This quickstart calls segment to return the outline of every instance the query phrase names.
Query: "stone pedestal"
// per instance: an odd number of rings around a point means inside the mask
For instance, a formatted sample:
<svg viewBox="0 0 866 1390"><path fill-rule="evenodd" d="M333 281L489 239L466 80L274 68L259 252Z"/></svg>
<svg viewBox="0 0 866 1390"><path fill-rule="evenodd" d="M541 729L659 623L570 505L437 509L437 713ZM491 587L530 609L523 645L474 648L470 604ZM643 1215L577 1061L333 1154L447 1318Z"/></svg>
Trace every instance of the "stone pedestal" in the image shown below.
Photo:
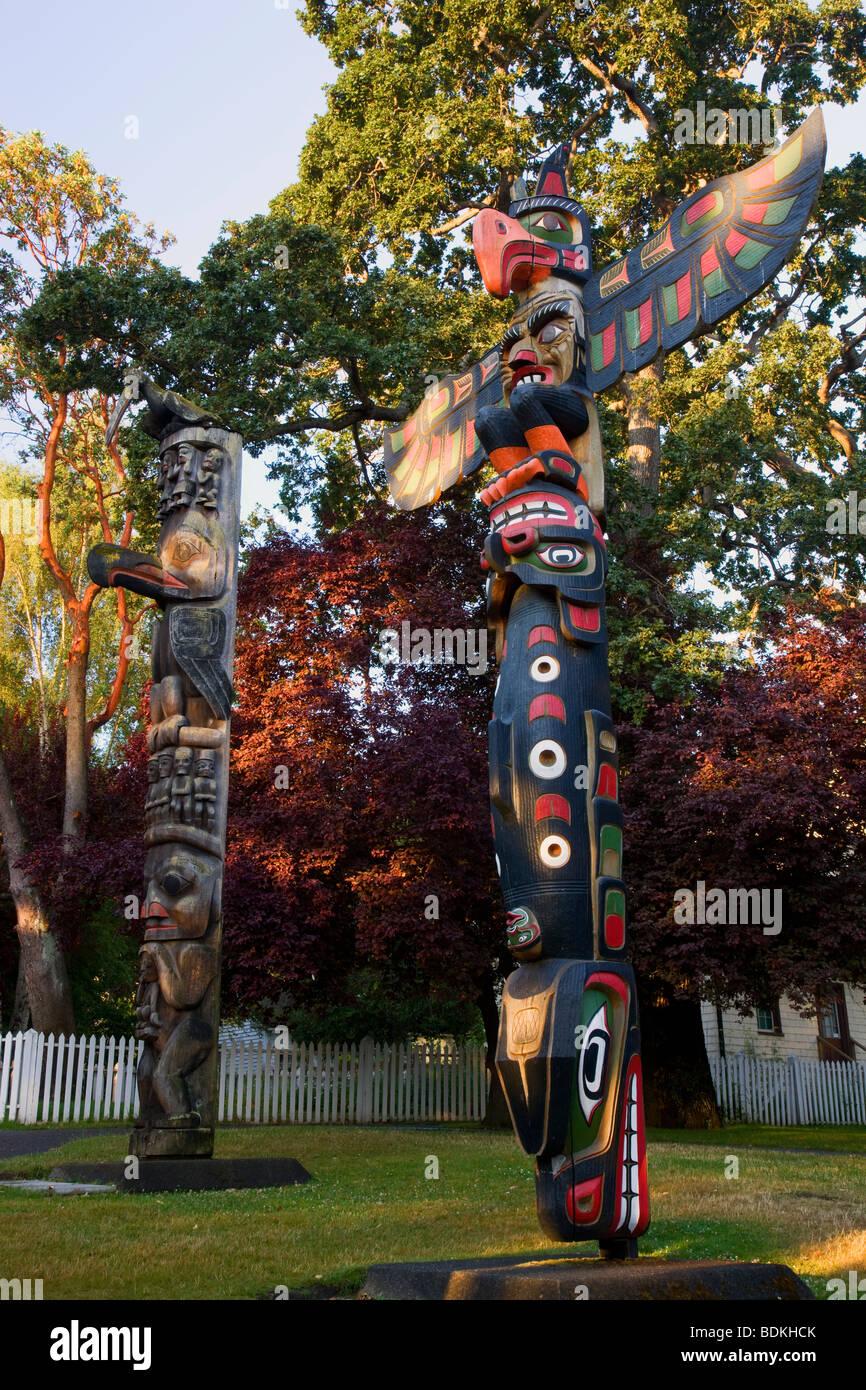
<svg viewBox="0 0 866 1390"><path fill-rule="evenodd" d="M102 1163L64 1163L51 1170L49 1181L58 1181L112 1184L120 1191L146 1193L283 1187L310 1181L312 1175L294 1158L277 1158L219 1159L201 1157L197 1158L161 1158L155 1161L144 1159L139 1163L136 1176L129 1176L129 1162Z"/></svg>
<svg viewBox="0 0 866 1390"><path fill-rule="evenodd" d="M593 1303L600 1301L656 1301L697 1300L797 1301L814 1299L810 1288L786 1266L730 1262L680 1261L646 1258L623 1260L548 1257L538 1254L493 1257L488 1259L378 1265L369 1267L362 1296L380 1300L571 1301Z"/></svg>

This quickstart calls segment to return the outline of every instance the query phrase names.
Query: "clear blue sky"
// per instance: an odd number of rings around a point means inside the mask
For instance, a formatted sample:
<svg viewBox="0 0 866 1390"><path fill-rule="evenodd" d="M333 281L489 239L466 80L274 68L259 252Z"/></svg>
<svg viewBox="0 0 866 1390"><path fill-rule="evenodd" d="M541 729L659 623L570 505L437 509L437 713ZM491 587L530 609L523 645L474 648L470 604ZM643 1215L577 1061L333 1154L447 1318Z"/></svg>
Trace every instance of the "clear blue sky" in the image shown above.
<svg viewBox="0 0 866 1390"><path fill-rule="evenodd" d="M3 77L0 124L17 131L40 129L50 141L85 150L98 171L119 177L132 212L178 238L165 259L191 275L226 219L242 220L265 207L270 199L296 177L298 158L308 126L326 102L321 88L335 75L323 47L300 29L293 0L283 9L270 0L151 0L145 6L105 0L44 0L7 9L3 22ZM866 101L846 111L825 107L829 139L828 166L842 163L863 146ZM272 506L277 488L266 482L264 462L249 460L245 470L244 511L257 500ZM139 120L139 139L124 138L128 116Z"/></svg>

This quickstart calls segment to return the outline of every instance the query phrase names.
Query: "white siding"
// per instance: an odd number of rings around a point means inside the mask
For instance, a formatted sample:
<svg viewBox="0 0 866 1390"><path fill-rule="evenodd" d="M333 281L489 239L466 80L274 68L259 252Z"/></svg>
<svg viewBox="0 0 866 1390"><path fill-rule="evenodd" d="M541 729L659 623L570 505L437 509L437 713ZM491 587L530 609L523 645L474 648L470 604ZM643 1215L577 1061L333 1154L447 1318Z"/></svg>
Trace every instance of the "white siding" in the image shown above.
<svg viewBox="0 0 866 1390"><path fill-rule="evenodd" d="M793 1055L806 1061L818 1059L818 1027L816 1018L803 1018L784 997L778 1003L782 1034L759 1033L755 1013L740 1016L735 1010L723 1010L723 1026L726 1055L743 1053L748 1056L781 1060ZM861 993L845 985L845 996L853 1052L858 1063L866 1061L866 1008ZM701 1008L703 1027L708 1056L712 1059L719 1056L718 1035L715 1006L703 1001ZM854 1041L861 1043L861 1047L853 1046Z"/></svg>

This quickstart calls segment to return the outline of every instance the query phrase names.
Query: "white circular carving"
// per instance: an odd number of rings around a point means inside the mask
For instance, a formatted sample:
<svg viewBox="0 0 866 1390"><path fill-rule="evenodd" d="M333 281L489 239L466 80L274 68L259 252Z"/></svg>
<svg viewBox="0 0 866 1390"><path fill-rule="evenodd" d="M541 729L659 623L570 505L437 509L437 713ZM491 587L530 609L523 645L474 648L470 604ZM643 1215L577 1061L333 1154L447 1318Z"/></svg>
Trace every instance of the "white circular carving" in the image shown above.
<svg viewBox="0 0 866 1390"><path fill-rule="evenodd" d="M540 846L539 851L542 862L547 866L553 868L563 867L568 861L570 857L570 844L560 835L550 835L544 839Z"/></svg>
<svg viewBox="0 0 866 1390"><path fill-rule="evenodd" d="M567 760L564 748L554 740L548 739L537 742L532 748L529 755L529 762L532 772L540 778L547 780L558 778L565 772Z"/></svg>
<svg viewBox="0 0 866 1390"><path fill-rule="evenodd" d="M556 658L548 655L537 657L532 663L530 669L530 676L533 681L540 683L546 683L554 680L560 675L560 664Z"/></svg>

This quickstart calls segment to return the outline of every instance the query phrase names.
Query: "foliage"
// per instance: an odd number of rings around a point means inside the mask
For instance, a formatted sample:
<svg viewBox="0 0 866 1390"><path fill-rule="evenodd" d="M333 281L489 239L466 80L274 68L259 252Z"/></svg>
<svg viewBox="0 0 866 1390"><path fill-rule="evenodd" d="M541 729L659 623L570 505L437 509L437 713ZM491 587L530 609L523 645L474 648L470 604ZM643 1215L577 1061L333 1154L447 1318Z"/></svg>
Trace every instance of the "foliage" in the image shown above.
<svg viewBox="0 0 866 1390"><path fill-rule="evenodd" d="M308 1010L289 1011L287 1021L292 1038L299 1042L359 1042L365 1037L395 1041L409 1041L419 1038L452 1036L459 1041L484 1042L484 1036L477 1010L468 1002L429 997L427 980L421 975L413 981L401 978L386 966L360 968L347 977L344 988L350 1002L333 1004L327 997L317 997Z"/></svg>
<svg viewBox="0 0 866 1390"><path fill-rule="evenodd" d="M677 703L658 710L640 733L625 728L623 799L626 812L626 871L631 893L635 969L698 997L749 1008L770 1003L783 994L805 1006L837 979L866 988L866 877L862 857L863 824L866 819L866 675L866 607L846 608L830 593L810 616L791 606L779 626L774 646L759 666L728 674L717 693L699 700L686 712ZM677 924L673 916L674 894L681 887L695 891L699 878L709 889L764 888L782 891L782 931L765 936L759 924Z"/></svg>
<svg viewBox="0 0 866 1390"><path fill-rule="evenodd" d="M338 72L325 111L310 127L297 181L273 200L269 217L231 226L203 263L200 310L185 359L213 362L211 384L259 448L271 444L284 502L296 516L304 499L321 529L348 524L385 484L378 455L382 427L419 403L426 374L439 375L494 343L512 308L481 295L468 243L471 216L483 205L508 202L509 184L557 140L572 139L571 183L593 218L595 267L602 267L656 229L680 199L710 179L755 162L764 151L743 143L677 144L678 110L774 108L791 130L815 101L850 102L866 81L866 19L851 0L827 0L813 13L796 3L730 6L717 15L687 0L654 0L647 9L611 2L585 14L571 5L462 1L434 7L411 1L310 0L301 14L305 27L325 44ZM695 344L667 358L662 381L640 386L661 432L659 487L641 496L635 477L630 421L636 382L602 400L610 498L612 665L620 714L640 722L654 700L684 699L715 684L732 655L716 634L735 631L749 644L790 597L834 585L853 598L866 577L859 539L826 532L827 503L852 488L866 490L862 440L864 398L863 249L858 237L866 211L866 160L856 155L844 169L829 170L802 248L769 288Z"/></svg>
<svg viewBox="0 0 866 1390"><path fill-rule="evenodd" d="M139 733L129 741L121 766L96 765L91 771L91 834L89 840L70 846L62 834L62 792L65 732L62 719L55 715L43 736L26 710L7 715L3 728L4 743L16 752L9 762L15 797L30 834L30 849L25 862L42 887L50 918L68 953L71 984L78 1028L108 1033L130 1031L130 1006L136 974L137 941L131 934L134 920L124 914L129 895L140 895L144 856L141 837L146 755L143 736ZM0 922L10 938L15 919L15 908L8 897L0 899ZM5 979L4 1002L12 997L15 976L10 972Z"/></svg>
<svg viewBox="0 0 866 1390"><path fill-rule="evenodd" d="M280 534L251 554L240 587L235 681L241 706L233 723L233 778L230 796L226 886L225 985L229 1000L256 1004L268 999L274 1020L285 1021L293 1007L321 1018L336 1009L357 1007L356 984L366 965L384 969L379 990L391 1009L412 989L427 994L441 1011L441 1000L473 1002L499 949L499 912L493 902L493 864L484 794L487 680L459 666L393 666L384 659L380 637L384 629L480 626L482 620L478 588L472 587L473 608L465 600L467 570L476 566L471 544L477 523L469 512L444 530L434 514L410 520L373 505L356 525L311 544Z"/></svg>
<svg viewBox="0 0 866 1390"><path fill-rule="evenodd" d="M118 930L117 914L113 903L107 902L84 923L79 947L70 958L70 980L77 1029L80 1034L93 1034L109 1036L131 1036L135 1026L135 998L139 942L136 936Z"/></svg>
<svg viewBox="0 0 866 1390"><path fill-rule="evenodd" d="M3 594L19 625L27 623L28 589L37 591L44 632L55 639L41 655L54 670L40 672L38 644L30 633L30 679L38 682L43 726L48 718L45 703L66 703L68 683L81 660L93 659L87 708L89 737L122 709L121 736L129 730L129 699L123 700L126 642L140 622L144 604L120 591L100 600L84 569L87 550L98 541L131 537L136 500L126 458L102 439L128 356L151 358L172 327L171 312L182 298L177 272L165 270L154 257L170 243L149 225L140 226L125 205L118 182L96 172L84 153L45 143L38 131L18 136L0 128L0 244L5 272L0 279L0 404L17 428L23 468L3 481L32 498L38 481L43 520L28 558L29 577ZM148 544L147 512L138 519L138 542ZM49 699L48 688L58 670L65 675ZM132 459L133 473L143 467L140 447Z"/></svg>

